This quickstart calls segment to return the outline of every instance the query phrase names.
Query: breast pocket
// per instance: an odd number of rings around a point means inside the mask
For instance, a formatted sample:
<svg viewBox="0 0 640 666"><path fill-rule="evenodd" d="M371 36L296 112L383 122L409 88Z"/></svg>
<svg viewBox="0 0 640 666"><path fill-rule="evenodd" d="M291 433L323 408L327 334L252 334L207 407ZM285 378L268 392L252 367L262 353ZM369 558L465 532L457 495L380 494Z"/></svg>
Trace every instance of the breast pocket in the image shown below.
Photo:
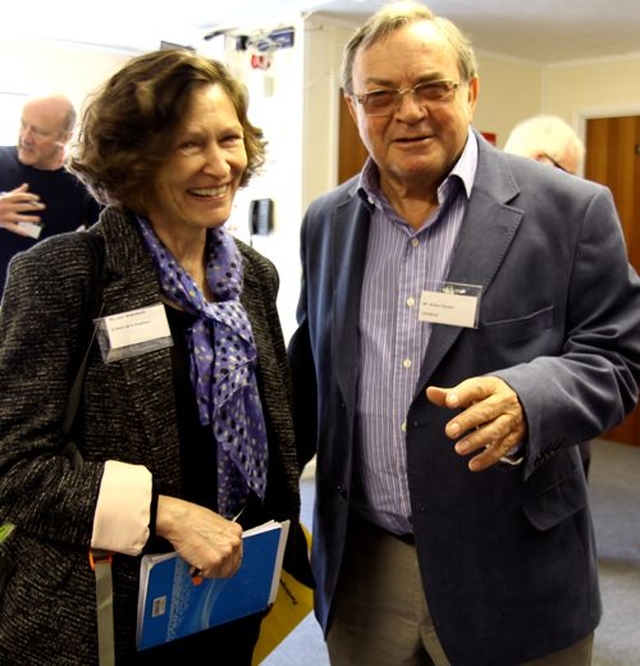
<svg viewBox="0 0 640 666"><path fill-rule="evenodd" d="M554 327L555 319L553 305L528 314L511 319L488 321L481 322L479 333L482 341L482 347L486 355L489 367L501 368L529 361L537 356L546 355L556 355L560 353L562 341Z"/></svg>

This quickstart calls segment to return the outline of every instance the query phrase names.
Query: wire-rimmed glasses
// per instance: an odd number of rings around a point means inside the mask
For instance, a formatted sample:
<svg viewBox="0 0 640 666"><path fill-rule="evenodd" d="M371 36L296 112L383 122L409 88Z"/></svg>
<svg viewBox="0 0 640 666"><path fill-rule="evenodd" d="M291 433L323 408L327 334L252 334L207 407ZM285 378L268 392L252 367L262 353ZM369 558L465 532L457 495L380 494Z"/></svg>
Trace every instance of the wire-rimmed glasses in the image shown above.
<svg viewBox="0 0 640 666"><path fill-rule="evenodd" d="M377 89L359 95L353 94L354 98L363 108L365 114L372 116L383 116L393 114L400 106L404 95L411 92L415 101L420 107L426 107L448 102L452 100L460 83L449 79L440 79L431 81L421 82L410 88L404 89Z"/></svg>

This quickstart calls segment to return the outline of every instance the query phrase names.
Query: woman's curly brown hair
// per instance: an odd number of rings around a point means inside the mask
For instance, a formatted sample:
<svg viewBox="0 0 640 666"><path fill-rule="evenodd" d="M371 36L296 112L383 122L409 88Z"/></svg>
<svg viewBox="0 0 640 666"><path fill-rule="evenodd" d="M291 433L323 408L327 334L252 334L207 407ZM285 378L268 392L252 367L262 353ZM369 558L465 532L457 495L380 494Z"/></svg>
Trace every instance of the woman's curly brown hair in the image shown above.
<svg viewBox="0 0 640 666"><path fill-rule="evenodd" d="M247 116L248 96L245 87L233 77L222 63L182 49L153 51L133 58L88 99L85 105L78 139L71 152L68 166L87 186L100 202L118 204L125 208L144 214L156 172L170 153L173 139L185 116L194 90L203 85L217 84L223 88L231 100L243 129L248 163L240 184L244 187L265 162L266 142L260 129L251 124Z"/></svg>

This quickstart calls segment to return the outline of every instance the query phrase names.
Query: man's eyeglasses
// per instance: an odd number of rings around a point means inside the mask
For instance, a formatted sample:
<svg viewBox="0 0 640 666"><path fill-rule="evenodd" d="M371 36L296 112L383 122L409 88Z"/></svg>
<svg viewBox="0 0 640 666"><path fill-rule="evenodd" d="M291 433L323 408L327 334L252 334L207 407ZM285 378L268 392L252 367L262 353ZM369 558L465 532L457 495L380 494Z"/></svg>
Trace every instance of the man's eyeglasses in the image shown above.
<svg viewBox="0 0 640 666"><path fill-rule="evenodd" d="M400 106L404 95L411 92L415 101L421 107L430 106L451 101L460 83L447 79L419 83L412 87L404 90L396 89L378 89L359 95L354 95L355 100L363 107L365 114L372 116L392 115Z"/></svg>

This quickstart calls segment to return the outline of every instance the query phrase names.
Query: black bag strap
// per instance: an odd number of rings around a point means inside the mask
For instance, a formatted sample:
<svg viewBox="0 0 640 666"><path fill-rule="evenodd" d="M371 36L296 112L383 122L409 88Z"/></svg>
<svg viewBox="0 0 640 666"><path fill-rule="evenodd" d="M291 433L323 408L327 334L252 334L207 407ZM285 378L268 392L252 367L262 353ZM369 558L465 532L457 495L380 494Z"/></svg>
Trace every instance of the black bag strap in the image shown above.
<svg viewBox="0 0 640 666"><path fill-rule="evenodd" d="M78 347L81 351L75 362L75 377L69 393L65 410L62 429L67 441L62 453L69 457L74 467L80 467L82 463L82 456L71 435L74 425L82 391L87 362L97 331L97 326L93 321L101 316L103 305L102 297L106 273L104 240L99 236L88 232L77 232L82 234L85 242L90 250L91 256L90 291L89 297L84 305L78 337Z"/></svg>

